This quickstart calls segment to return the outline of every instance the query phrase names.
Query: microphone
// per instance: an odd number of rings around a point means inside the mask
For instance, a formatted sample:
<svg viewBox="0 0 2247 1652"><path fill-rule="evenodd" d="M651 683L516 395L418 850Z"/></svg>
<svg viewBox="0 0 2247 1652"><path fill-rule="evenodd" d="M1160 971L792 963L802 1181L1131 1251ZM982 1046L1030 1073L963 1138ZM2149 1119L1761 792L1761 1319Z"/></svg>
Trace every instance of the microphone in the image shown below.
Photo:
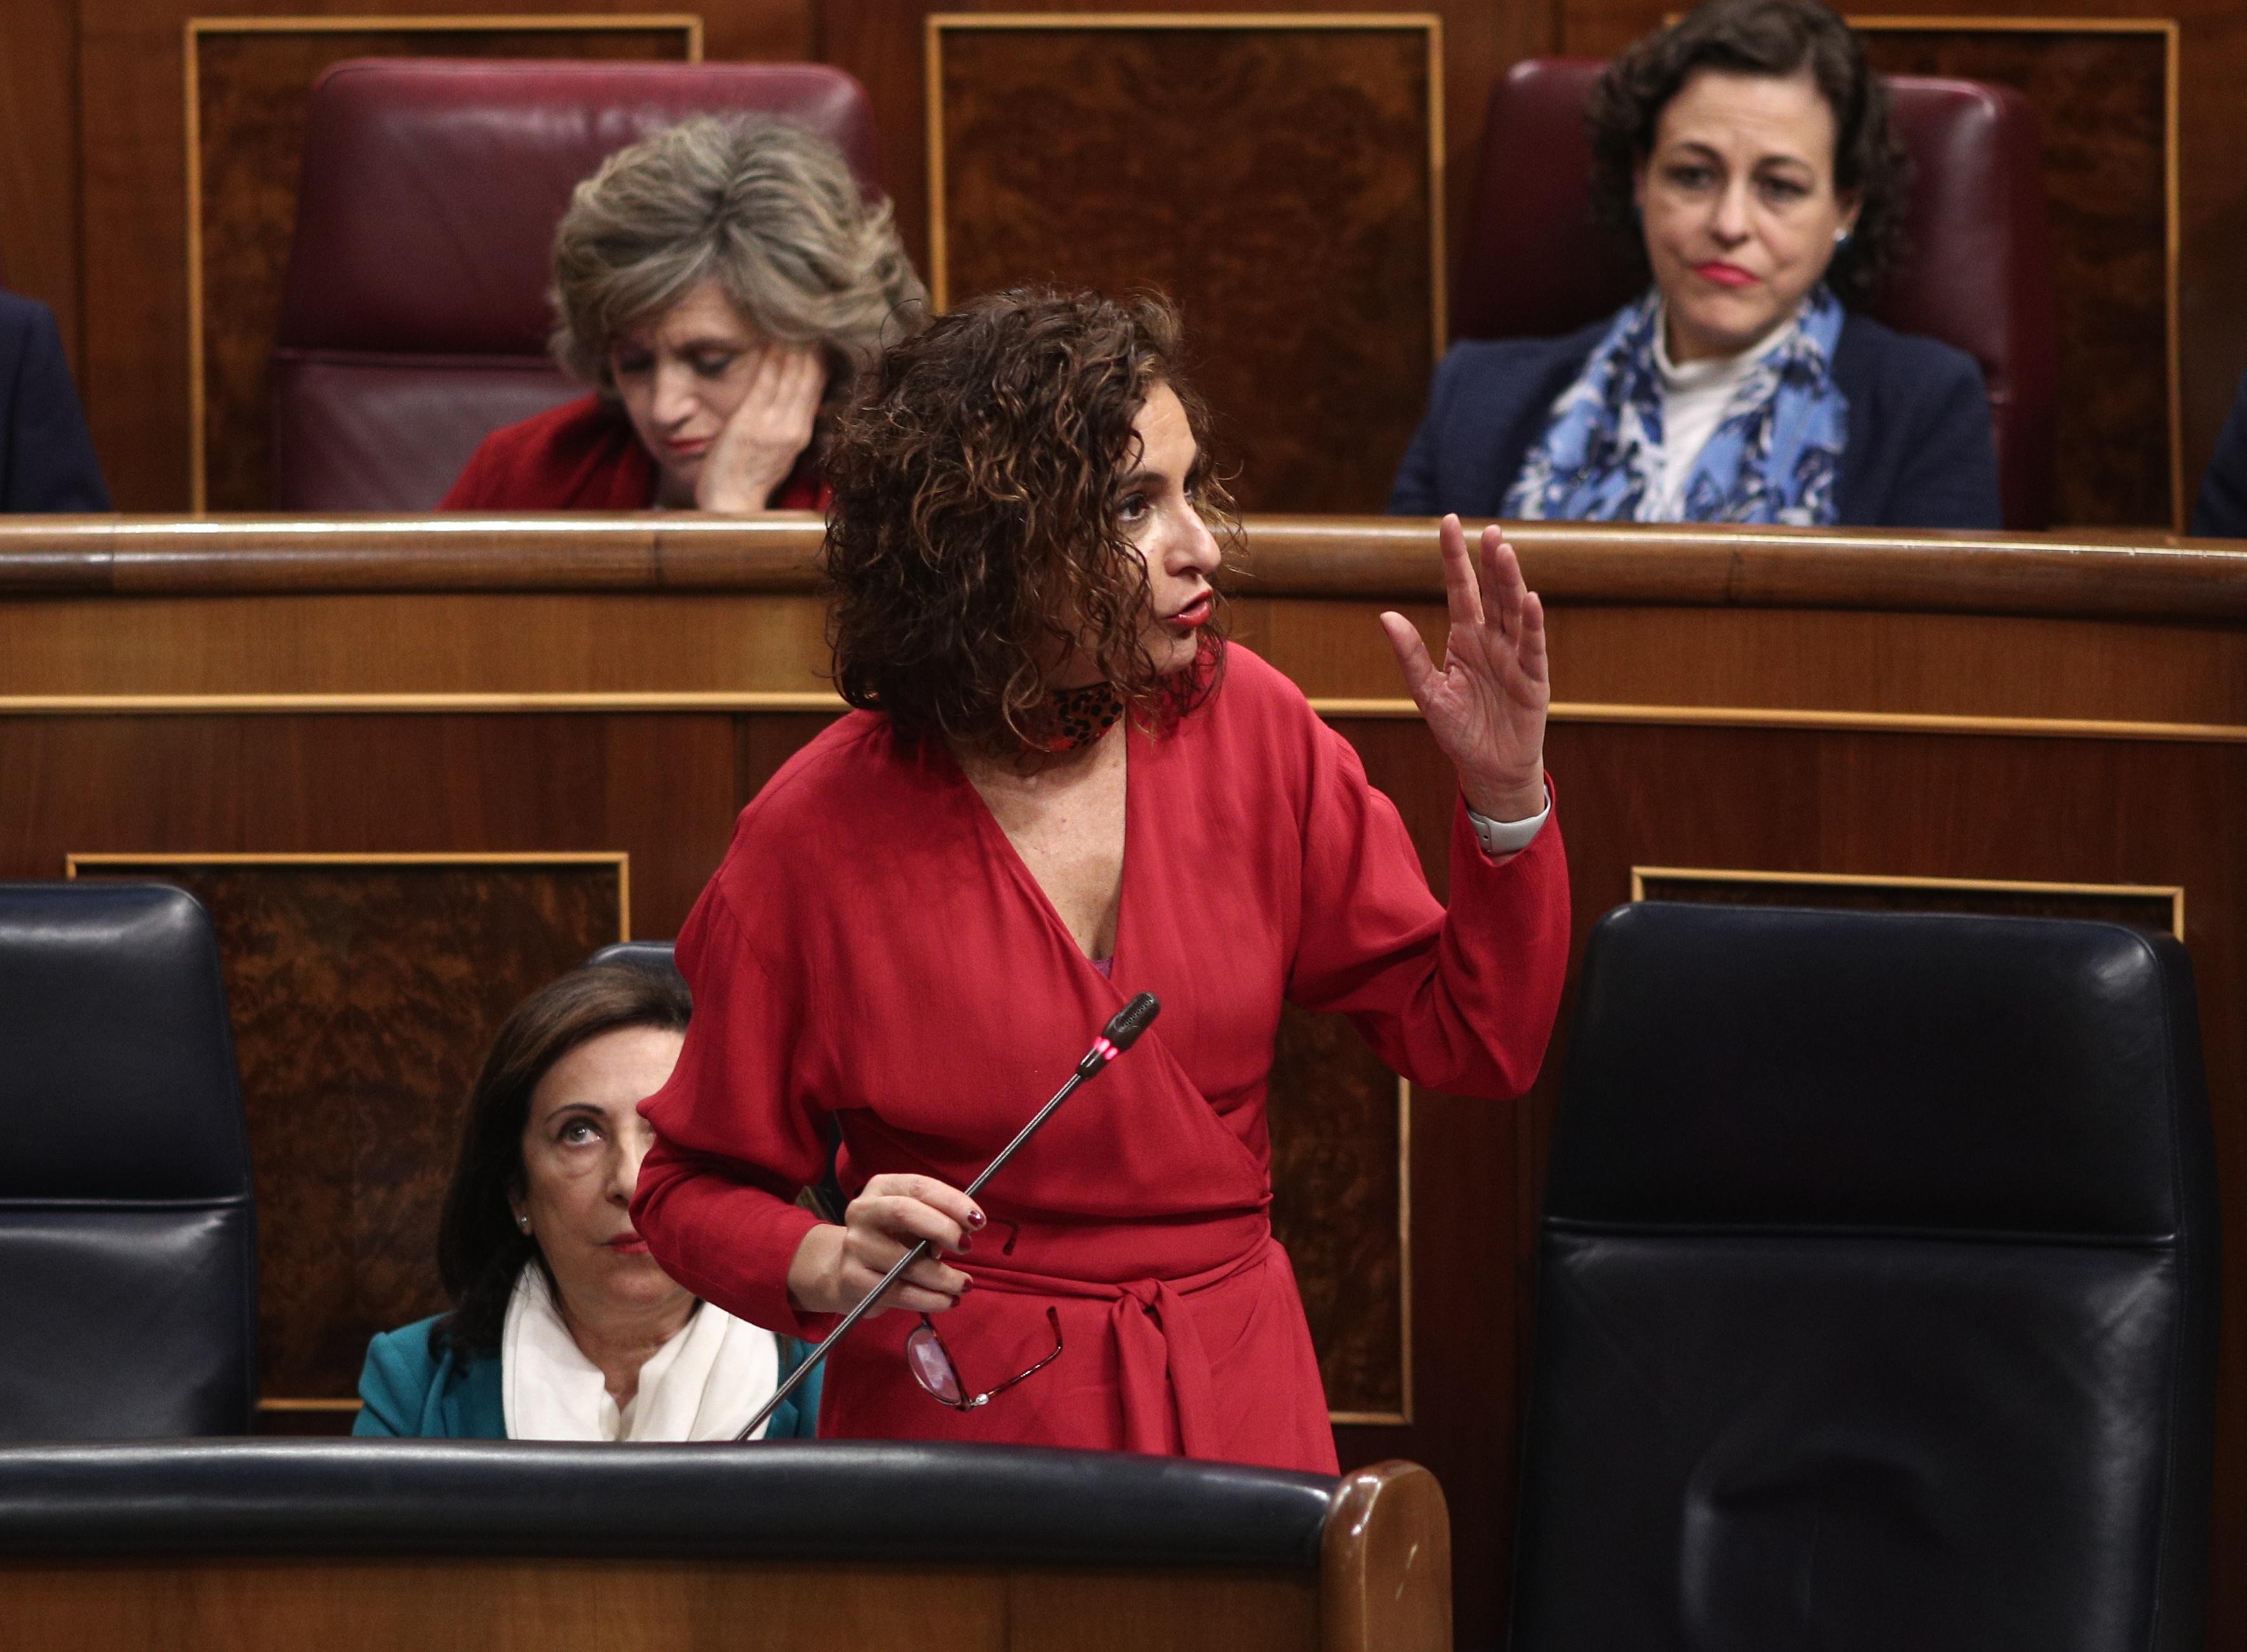
<svg viewBox="0 0 2247 1652"><path fill-rule="evenodd" d="M1107 1066L1131 1047L1161 1012L1159 1000L1153 993L1142 992L1118 1011L1062 1086L963 1191L972 1198L1078 1088L1106 1069ZM748 1440L788 1396L822 1363L831 1349L913 1263L929 1254L932 1242L924 1239L912 1246L804 1360L736 1436L736 1442Z"/></svg>
<svg viewBox="0 0 2247 1652"><path fill-rule="evenodd" d="M1154 994L1143 992L1135 996L1109 1023L1076 1070L1079 1079L1089 1079L1132 1045L1160 1013L1160 1003Z"/></svg>

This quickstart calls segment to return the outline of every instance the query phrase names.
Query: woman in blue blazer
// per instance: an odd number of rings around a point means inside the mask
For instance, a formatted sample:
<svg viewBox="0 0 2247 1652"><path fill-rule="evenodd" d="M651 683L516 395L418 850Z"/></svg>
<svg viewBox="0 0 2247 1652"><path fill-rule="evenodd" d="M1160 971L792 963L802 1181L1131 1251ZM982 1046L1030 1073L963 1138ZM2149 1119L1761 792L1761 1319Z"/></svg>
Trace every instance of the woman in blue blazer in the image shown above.
<svg viewBox="0 0 2247 1652"><path fill-rule="evenodd" d="M1652 284L1618 314L1564 338L1462 342L1438 368L1426 417L1398 473L1389 505L1393 513L1530 519L1995 528L2001 520L1993 435L1979 369L1966 354L1930 339L1900 335L1842 306L1868 290L1896 249L1909 163L1890 126L1885 93L1845 24L1817 0L1712 0L1615 59L1591 103L1595 199L1611 220L1636 222Z"/></svg>
<svg viewBox="0 0 2247 1652"><path fill-rule="evenodd" d="M44 304L12 294L0 293L0 511L13 513L88 513L109 511L110 502L83 417L53 315Z"/></svg>
<svg viewBox="0 0 2247 1652"><path fill-rule="evenodd" d="M636 1107L663 1085L677 1062L692 1005L685 982L671 970L613 964L578 969L527 1000L504 1023L470 1096L461 1147L440 1223L439 1264L453 1310L372 1338L361 1377L357 1435L602 1441L731 1440L805 1355L802 1347L698 1300L661 1271L631 1223L629 1205L651 1132ZM821 1372L775 1410L758 1438L814 1436Z"/></svg>

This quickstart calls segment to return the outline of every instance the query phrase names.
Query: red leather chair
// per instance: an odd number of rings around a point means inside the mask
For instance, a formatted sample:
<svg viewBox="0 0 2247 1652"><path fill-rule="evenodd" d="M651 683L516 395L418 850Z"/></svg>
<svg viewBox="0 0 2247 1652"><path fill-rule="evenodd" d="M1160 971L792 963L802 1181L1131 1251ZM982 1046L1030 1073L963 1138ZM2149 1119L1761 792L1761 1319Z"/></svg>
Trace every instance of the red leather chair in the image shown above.
<svg viewBox="0 0 2247 1652"><path fill-rule="evenodd" d="M2040 144L2034 110L2012 89L1964 80L1891 77L1888 82L1898 128L1916 163L1905 263L1885 281L1868 312L1895 330L1930 336L1970 353L1981 365L1995 426L2005 524L2016 529L2046 527L2052 504L2057 333ZM1454 288L1452 327L1456 338L1560 336L1612 312L1638 291L1638 267L1591 215L1586 104L1603 63L1580 59L1534 59L1520 63L1492 89L1474 200Z"/></svg>
<svg viewBox="0 0 2247 1652"><path fill-rule="evenodd" d="M749 110L787 117L836 142L870 194L874 192L875 139L870 99L854 78L826 65L632 64L420 59L359 59L334 65L316 84L310 109L297 222L274 357L274 505L280 509L419 511L434 508L486 433L582 393L546 357L550 239L573 188L614 150L693 114Z"/></svg>

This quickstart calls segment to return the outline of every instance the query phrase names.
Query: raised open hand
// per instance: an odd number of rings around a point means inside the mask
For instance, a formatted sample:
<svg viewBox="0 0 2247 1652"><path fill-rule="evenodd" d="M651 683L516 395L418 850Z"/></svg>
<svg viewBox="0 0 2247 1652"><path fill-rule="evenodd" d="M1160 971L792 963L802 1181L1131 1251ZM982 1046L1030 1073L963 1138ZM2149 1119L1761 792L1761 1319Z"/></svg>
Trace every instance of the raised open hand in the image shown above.
<svg viewBox="0 0 2247 1652"><path fill-rule="evenodd" d="M1528 819L1544 808L1542 745L1550 690L1541 603L1526 586L1513 550L1494 523L1481 532L1479 558L1471 556L1458 517L1445 515L1438 529L1451 627L1440 670L1409 619L1392 611L1380 615L1409 690L1441 749L1456 765L1465 799L1479 814L1500 822Z"/></svg>
<svg viewBox="0 0 2247 1652"><path fill-rule="evenodd" d="M703 510L757 512L769 509L771 495L787 478L812 438L816 417L828 381L824 362L816 348L774 344L765 346L741 401L712 445L696 482L696 506Z"/></svg>

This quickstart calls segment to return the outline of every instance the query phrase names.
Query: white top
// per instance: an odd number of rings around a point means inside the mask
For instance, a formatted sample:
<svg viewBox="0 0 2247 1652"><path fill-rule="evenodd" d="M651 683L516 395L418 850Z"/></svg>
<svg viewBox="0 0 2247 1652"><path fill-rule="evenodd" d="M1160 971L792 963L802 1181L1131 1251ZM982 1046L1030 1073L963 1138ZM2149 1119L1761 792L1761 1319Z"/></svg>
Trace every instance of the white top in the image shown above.
<svg viewBox="0 0 2247 1652"><path fill-rule="evenodd" d="M1685 491L1695 461L1728 413L1736 393L1761 361L1786 345L1800 328L1801 312L1771 333L1759 345L1734 357L1709 358L1680 365L1673 364L1666 348L1666 306L1657 319L1654 339L1654 359L1663 384L1663 446L1659 520L1679 520Z"/></svg>
<svg viewBox="0 0 2247 1652"><path fill-rule="evenodd" d="M509 1300L502 1339L503 1410L508 1438L585 1442L731 1440L779 1386L779 1348L774 1334L734 1318L707 1303L697 1303L685 1326L641 1366L635 1397L620 1410L608 1393L602 1371L579 1349L557 1310L543 1272L535 1261L525 1265Z"/></svg>

